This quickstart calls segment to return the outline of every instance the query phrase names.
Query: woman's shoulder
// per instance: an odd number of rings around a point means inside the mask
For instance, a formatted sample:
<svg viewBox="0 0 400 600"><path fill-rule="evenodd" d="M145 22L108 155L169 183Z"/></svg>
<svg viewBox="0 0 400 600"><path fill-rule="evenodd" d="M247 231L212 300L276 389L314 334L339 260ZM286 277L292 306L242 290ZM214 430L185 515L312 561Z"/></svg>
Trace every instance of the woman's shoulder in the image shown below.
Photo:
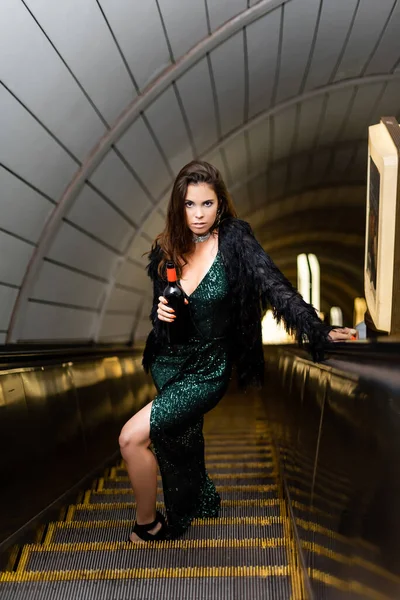
<svg viewBox="0 0 400 600"><path fill-rule="evenodd" d="M231 230L242 231L246 232L247 231L251 231L251 226L247 221L243 221L243 219L239 219L236 217L228 217L223 220L219 226L220 230Z"/></svg>
<svg viewBox="0 0 400 600"><path fill-rule="evenodd" d="M221 222L219 229L222 234L228 233L245 234L252 233L252 228L248 222L238 218L234 217L228 217Z"/></svg>

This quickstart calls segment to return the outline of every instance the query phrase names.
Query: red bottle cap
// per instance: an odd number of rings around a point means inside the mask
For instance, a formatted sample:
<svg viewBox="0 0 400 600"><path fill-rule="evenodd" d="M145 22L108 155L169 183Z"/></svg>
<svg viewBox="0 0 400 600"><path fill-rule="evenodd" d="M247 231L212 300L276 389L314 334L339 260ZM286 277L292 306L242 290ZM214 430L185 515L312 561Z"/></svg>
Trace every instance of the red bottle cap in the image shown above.
<svg viewBox="0 0 400 600"><path fill-rule="evenodd" d="M167 263L167 278L168 282L175 282L177 281L177 277L175 265L172 263Z"/></svg>

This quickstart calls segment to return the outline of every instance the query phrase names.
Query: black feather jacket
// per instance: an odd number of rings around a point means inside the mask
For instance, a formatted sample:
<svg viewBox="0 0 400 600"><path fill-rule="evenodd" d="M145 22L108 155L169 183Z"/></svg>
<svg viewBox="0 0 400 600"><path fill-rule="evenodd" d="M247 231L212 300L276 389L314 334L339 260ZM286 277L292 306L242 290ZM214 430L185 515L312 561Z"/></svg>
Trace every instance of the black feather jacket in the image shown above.
<svg viewBox="0 0 400 600"><path fill-rule="evenodd" d="M331 327L324 324L318 317L314 308L303 300L301 296L275 265L272 260L256 240L249 224L236 218L227 218L219 225L219 248L232 294L232 317L231 338L229 347L233 349L233 357L240 387L246 387L250 384L258 385L263 381L264 363L261 330L261 318L269 303L278 322L283 321L288 332L294 332L299 345L307 344L314 361L321 361L324 357L324 350ZM154 290L153 306L150 316L153 328L147 340L143 358L143 365L147 373L154 358L166 342L164 325L157 318L158 297L163 293L166 283L158 274L158 266L161 259L161 248L157 246L149 255L148 273L153 282Z"/></svg>

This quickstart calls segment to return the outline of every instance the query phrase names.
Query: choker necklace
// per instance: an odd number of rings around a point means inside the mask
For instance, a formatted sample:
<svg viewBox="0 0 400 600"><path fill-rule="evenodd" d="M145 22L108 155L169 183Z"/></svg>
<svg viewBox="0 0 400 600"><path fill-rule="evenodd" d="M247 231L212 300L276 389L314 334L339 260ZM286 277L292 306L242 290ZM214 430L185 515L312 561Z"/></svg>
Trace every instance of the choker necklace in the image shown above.
<svg viewBox="0 0 400 600"><path fill-rule="evenodd" d="M199 243L204 242L208 240L211 234L211 233L209 230L208 232L202 235L196 235L194 232L192 239L194 243Z"/></svg>

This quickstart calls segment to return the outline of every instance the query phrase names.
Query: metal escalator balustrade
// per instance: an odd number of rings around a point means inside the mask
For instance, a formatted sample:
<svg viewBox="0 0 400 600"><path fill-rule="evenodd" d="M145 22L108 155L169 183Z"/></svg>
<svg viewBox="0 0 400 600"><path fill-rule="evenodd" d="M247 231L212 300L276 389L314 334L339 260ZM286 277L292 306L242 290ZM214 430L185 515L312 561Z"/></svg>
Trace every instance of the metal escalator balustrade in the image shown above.
<svg viewBox="0 0 400 600"><path fill-rule="evenodd" d="M399 457L398 436L400 432L399 407L400 394L399 345L384 343L381 353L379 344L346 347L342 355L335 346L335 359L329 359L322 365L313 364L307 355L293 348L269 347L265 354L269 379L268 415L278 448L284 480L287 486L297 530L315 598L363 598L379 600L397 600L400 596L400 567L398 503L399 499L398 473Z"/></svg>

